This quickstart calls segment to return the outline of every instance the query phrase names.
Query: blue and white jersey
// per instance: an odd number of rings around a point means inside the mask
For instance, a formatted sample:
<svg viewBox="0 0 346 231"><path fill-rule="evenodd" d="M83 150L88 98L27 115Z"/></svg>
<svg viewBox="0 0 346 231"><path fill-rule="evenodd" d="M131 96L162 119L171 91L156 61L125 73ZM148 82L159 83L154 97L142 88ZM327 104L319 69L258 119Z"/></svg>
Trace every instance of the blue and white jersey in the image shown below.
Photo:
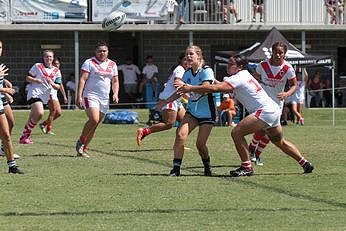
<svg viewBox="0 0 346 231"><path fill-rule="evenodd" d="M214 99L212 93L204 94L199 94L195 92L191 92L190 95L187 106L187 111L197 118L215 118L216 114L215 104ZM197 73L193 73L192 68L188 69L184 74L182 78L182 82L195 86L201 85L205 81L209 81L213 85L215 79L213 70L207 66L202 67Z"/></svg>

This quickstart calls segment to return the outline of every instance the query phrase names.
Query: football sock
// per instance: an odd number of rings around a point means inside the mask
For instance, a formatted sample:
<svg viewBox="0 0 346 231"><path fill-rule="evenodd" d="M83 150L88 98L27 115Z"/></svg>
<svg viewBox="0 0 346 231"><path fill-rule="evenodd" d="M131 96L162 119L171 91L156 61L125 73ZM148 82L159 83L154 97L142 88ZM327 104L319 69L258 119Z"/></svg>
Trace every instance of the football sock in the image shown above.
<svg viewBox="0 0 346 231"><path fill-rule="evenodd" d="M7 164L9 168L17 166L16 165L16 164L15 160L9 160L11 161L7 161Z"/></svg>
<svg viewBox="0 0 346 231"><path fill-rule="evenodd" d="M179 170L182 163L182 159L180 159L174 158L173 161L173 168L178 168Z"/></svg>
<svg viewBox="0 0 346 231"><path fill-rule="evenodd" d="M52 131L52 125L47 125L47 133L51 131Z"/></svg>
<svg viewBox="0 0 346 231"><path fill-rule="evenodd" d="M243 161L241 164L241 166L247 169L252 169L251 161L250 160L248 161Z"/></svg>
<svg viewBox="0 0 346 231"><path fill-rule="evenodd" d="M268 140L267 136L266 136L262 137L262 138L258 144L255 154L257 159L260 156L263 151L263 150L267 145L269 142L269 138Z"/></svg>
<svg viewBox="0 0 346 231"><path fill-rule="evenodd" d="M207 159L203 159L202 157L202 160L204 167L210 167L208 168L212 167L210 165L210 157L209 155Z"/></svg>
<svg viewBox="0 0 346 231"><path fill-rule="evenodd" d="M31 134L32 130L37 124L35 123L30 120L31 121L28 121L24 128L23 132L22 133L22 137L29 137Z"/></svg>
<svg viewBox="0 0 346 231"><path fill-rule="evenodd" d="M262 137L262 135L258 133L254 133L251 143L249 144L249 148L248 148L250 153L256 152L255 151Z"/></svg>
<svg viewBox="0 0 346 231"><path fill-rule="evenodd" d="M300 157L302 158L298 161L299 165L303 167L303 166L307 161L304 157Z"/></svg>
<svg viewBox="0 0 346 231"><path fill-rule="evenodd" d="M79 140L80 140L84 145L86 141L86 137L84 137L80 136Z"/></svg>
<svg viewBox="0 0 346 231"><path fill-rule="evenodd" d="M148 135L152 133L153 132L149 129L151 128L146 127L148 128L143 128L143 137Z"/></svg>

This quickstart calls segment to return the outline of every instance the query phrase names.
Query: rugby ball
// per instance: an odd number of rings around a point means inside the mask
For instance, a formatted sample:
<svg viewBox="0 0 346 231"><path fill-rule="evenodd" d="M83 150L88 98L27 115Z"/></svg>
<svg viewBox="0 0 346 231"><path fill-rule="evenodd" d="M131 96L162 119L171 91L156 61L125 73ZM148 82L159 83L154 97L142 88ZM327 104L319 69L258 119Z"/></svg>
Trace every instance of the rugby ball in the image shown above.
<svg viewBox="0 0 346 231"><path fill-rule="evenodd" d="M104 18L102 22L102 29L110 31L114 31L121 27L124 24L126 20L126 14L120 11L114 11Z"/></svg>

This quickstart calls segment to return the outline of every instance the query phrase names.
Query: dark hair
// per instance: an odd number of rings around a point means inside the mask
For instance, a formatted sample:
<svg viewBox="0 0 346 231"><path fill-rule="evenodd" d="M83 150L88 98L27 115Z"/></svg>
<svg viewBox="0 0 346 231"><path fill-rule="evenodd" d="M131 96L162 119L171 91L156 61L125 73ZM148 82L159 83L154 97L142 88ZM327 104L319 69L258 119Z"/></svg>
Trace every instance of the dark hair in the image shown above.
<svg viewBox="0 0 346 231"><path fill-rule="evenodd" d="M53 62L58 61L60 64L61 62L61 61L60 57L54 57Z"/></svg>
<svg viewBox="0 0 346 231"><path fill-rule="evenodd" d="M273 44L272 47L272 52L275 48L280 47L284 48L285 54L287 51L287 45L285 43L281 42L277 42Z"/></svg>
<svg viewBox="0 0 346 231"><path fill-rule="evenodd" d="M231 57L233 58L235 62L238 67L241 67L242 70L247 69L248 63L248 62L245 56L243 55L236 55Z"/></svg>
<svg viewBox="0 0 346 231"><path fill-rule="evenodd" d="M96 50L98 47L104 46L108 47L107 43L104 41L101 41L97 42L97 43L95 47Z"/></svg>
<svg viewBox="0 0 346 231"><path fill-rule="evenodd" d="M146 58L146 60L151 59L153 59L153 56L152 55L148 55Z"/></svg>
<svg viewBox="0 0 346 231"><path fill-rule="evenodd" d="M183 53L179 53L181 54L179 55L177 60L177 64L173 66L173 67L169 69L169 72L172 73L176 67L178 67L181 63L181 62L185 57L185 55L186 57L185 52L181 52Z"/></svg>

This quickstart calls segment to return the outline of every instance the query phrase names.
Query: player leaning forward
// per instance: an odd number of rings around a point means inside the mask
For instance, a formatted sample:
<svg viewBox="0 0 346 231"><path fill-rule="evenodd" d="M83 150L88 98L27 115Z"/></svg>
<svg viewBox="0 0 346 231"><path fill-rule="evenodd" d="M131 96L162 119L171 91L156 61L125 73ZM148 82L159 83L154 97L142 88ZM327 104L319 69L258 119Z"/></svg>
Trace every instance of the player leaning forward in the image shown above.
<svg viewBox="0 0 346 231"><path fill-rule="evenodd" d="M254 174L249 155L248 146L246 142L245 136L260 130L264 131L272 142L285 153L296 160L300 164L304 171L304 173L311 173L314 168L311 163L304 158L296 146L283 138L282 128L280 122L281 109L267 94L255 78L245 69L247 66L247 60L242 56L234 56L229 59L227 71L230 76L225 78L223 82L212 85L207 85L193 86L185 84L183 85L177 82L178 90L179 93L194 92L201 94L205 93L220 92L234 92L237 99L245 106L249 113L234 129L233 127L231 134L237 151L241 160L241 166L237 169L230 171L231 176L237 177L240 176L250 176Z"/></svg>
<svg viewBox="0 0 346 231"><path fill-rule="evenodd" d="M113 96L112 98L113 102L118 103L118 93L119 89L118 76L118 71L116 63L108 58L108 48L107 44L103 42L99 42L96 46L95 51L95 56L86 60L82 65L76 100L76 104L79 108L83 107L88 117L87 121L84 125L80 138L77 140L76 145L77 156L80 156L84 158L89 158L89 156L86 152L89 144L93 137L97 127L102 120L109 107L109 94L112 86Z"/></svg>

